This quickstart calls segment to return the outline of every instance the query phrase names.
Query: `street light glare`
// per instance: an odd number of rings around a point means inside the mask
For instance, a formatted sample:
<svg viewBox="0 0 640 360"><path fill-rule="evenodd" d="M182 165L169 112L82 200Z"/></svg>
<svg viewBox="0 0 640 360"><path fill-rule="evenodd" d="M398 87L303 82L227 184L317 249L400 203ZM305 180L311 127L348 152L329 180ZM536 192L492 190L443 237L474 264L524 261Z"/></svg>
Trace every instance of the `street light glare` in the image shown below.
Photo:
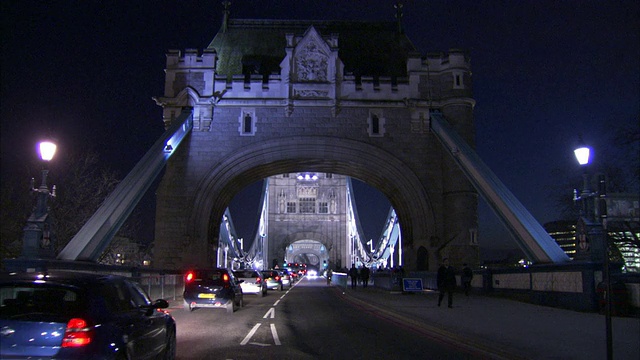
<svg viewBox="0 0 640 360"><path fill-rule="evenodd" d="M587 147L582 147L575 150L574 149L574 153L580 165L585 165L589 163L590 151L591 150Z"/></svg>
<svg viewBox="0 0 640 360"><path fill-rule="evenodd" d="M40 156L43 161L51 161L55 154L57 147L57 145L52 142L46 141L44 141L39 144L39 148Z"/></svg>

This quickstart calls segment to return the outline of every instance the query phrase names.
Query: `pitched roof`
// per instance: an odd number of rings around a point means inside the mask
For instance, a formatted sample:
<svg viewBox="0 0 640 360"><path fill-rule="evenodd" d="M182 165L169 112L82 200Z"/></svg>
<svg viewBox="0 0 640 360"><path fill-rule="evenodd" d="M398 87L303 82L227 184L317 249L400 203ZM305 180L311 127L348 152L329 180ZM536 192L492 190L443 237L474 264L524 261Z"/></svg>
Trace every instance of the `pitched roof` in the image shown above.
<svg viewBox="0 0 640 360"><path fill-rule="evenodd" d="M286 34L292 33L296 36L302 36L311 25L325 38L338 33L339 57L345 65L345 73L368 76L386 76L397 77L406 76L406 61L409 54L418 51L404 33L398 33L397 23L391 22L320 21L310 20L253 20L229 19L226 27L221 28L207 49L215 49L218 55L217 73L223 75L239 75L243 73L243 64L253 64L259 67L259 73L266 75L280 72L279 64L285 58Z"/></svg>

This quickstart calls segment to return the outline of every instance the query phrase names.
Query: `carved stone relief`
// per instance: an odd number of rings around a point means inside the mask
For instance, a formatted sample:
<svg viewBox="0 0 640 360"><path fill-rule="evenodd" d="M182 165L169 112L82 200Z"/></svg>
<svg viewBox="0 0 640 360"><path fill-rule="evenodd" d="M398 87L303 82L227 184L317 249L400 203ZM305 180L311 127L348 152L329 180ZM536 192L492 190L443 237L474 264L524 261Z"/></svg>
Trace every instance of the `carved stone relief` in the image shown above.
<svg viewBox="0 0 640 360"><path fill-rule="evenodd" d="M321 50L317 44L313 42L308 42L298 53L295 60L297 76L298 81L303 82L326 82L328 73L328 56L324 53Z"/></svg>

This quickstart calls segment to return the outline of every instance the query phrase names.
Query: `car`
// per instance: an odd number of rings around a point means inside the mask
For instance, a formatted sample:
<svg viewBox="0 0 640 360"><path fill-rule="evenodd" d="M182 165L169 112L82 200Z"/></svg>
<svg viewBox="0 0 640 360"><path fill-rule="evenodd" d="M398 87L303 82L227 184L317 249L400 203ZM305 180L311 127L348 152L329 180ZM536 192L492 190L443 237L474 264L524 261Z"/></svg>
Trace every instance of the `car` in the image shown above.
<svg viewBox="0 0 640 360"><path fill-rule="evenodd" d="M278 271L280 275L283 286L286 287L291 288L293 285L293 280L288 270L286 269L280 269Z"/></svg>
<svg viewBox="0 0 640 360"><path fill-rule="evenodd" d="M267 284L263 277L262 273L258 271L250 269L246 269L242 270L238 270L234 271L234 274L239 281L243 294L254 294L264 296L267 294Z"/></svg>
<svg viewBox="0 0 640 360"><path fill-rule="evenodd" d="M265 270L263 271L262 272L263 276L267 284L267 288L271 290L276 290L283 291L284 287L279 273L275 270Z"/></svg>
<svg viewBox="0 0 640 360"><path fill-rule="evenodd" d="M147 294L137 283L126 277L64 270L30 272L0 272L0 358L79 359L174 359L176 355L176 324L172 316L163 309L169 306L168 302L162 299L152 302Z"/></svg>
<svg viewBox="0 0 640 360"><path fill-rule="evenodd" d="M243 306L243 293L239 281L231 271L225 268L213 268L209 269L199 269L189 270L185 276L185 287L183 295L183 300L184 310L193 311L198 308L222 308L226 309L228 313L232 313Z"/></svg>

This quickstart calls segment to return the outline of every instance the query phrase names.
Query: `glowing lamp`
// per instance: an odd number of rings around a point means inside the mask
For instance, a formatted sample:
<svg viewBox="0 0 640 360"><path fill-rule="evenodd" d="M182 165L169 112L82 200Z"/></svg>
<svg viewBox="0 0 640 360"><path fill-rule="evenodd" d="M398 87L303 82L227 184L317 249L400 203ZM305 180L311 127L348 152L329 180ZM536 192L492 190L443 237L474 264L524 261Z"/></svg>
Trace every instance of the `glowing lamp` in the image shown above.
<svg viewBox="0 0 640 360"><path fill-rule="evenodd" d="M574 153L580 165L585 165L589 163L590 151L591 150L587 147L581 147L574 150Z"/></svg>
<svg viewBox="0 0 640 360"><path fill-rule="evenodd" d="M55 154L57 147L55 143L48 141L44 141L39 143L39 152L40 156L43 161L51 161L53 158Z"/></svg>

